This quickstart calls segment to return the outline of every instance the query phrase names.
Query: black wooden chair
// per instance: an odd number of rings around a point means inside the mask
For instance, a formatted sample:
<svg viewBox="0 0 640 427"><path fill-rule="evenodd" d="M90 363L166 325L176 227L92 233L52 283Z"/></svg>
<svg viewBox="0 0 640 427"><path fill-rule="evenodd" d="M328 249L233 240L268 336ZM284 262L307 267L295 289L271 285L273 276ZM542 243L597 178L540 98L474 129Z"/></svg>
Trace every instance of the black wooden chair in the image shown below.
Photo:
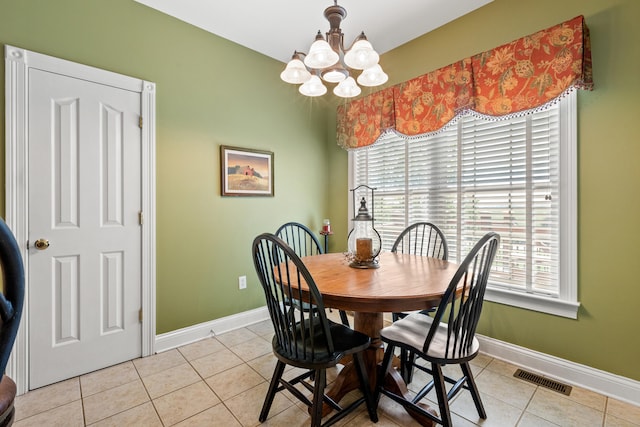
<svg viewBox="0 0 640 427"><path fill-rule="evenodd" d="M395 252L427 256L444 260L448 260L448 246L443 232L435 225L429 222L417 222L405 228L395 241L390 252ZM400 355L401 375L407 384L412 381L413 370L412 366L415 358L412 354L402 349ZM392 317L394 322L404 317L409 313L403 312L393 312ZM428 312L435 311L435 309L422 310L423 315Z"/></svg>
<svg viewBox="0 0 640 427"><path fill-rule="evenodd" d="M288 391L311 409L311 426L321 426L323 403L338 411L322 424L327 426L336 422L365 402L367 407L370 419L377 423L375 403L361 353L370 346L370 337L327 319L322 297L306 267L296 253L283 240L272 234L264 233L254 239L252 249L255 268L264 291L267 305L274 329L274 336L272 341L273 351L278 361L259 417L260 423L266 420L276 393L283 390ZM344 408L325 395L326 379L326 369L336 366L346 355L351 355L360 381L362 396ZM304 373L286 381L282 375L287 364L304 369ZM307 302L312 309L306 310L297 310L287 303L288 298ZM312 401L295 385L301 385L313 394Z"/></svg>
<svg viewBox="0 0 640 427"><path fill-rule="evenodd" d="M323 249L316 235L306 226L297 222L287 222L279 227L276 231L275 235L287 243L299 257L311 256L324 253ZM339 312L341 320L344 325L349 326L349 322L346 312L341 309Z"/></svg>
<svg viewBox="0 0 640 427"><path fill-rule="evenodd" d="M429 363L430 367L415 364L415 368L420 369L431 375L433 379L422 388L412 400L407 400L391 391L384 389L381 380L376 386L376 398L383 394L398 402L410 411L416 411L447 427L452 425L448 401L464 388L470 392L480 418L486 419L486 414L468 362L478 354L479 344L475 336L476 328L481 312L490 270L500 242L500 237L496 233L490 232L480 239L459 266L446 291L433 317L417 312L395 322L381 331L381 339L387 344L381 370L385 374L390 368L395 347L398 347L413 353L419 358ZM426 411L418 404L433 387L436 391L440 415L438 417ZM459 364L464 375L457 380L442 375L442 365ZM447 392L446 383L453 384ZM378 375L379 380L386 375Z"/></svg>
<svg viewBox="0 0 640 427"><path fill-rule="evenodd" d="M0 218L0 261L3 277L3 293L0 293L0 318L2 322L0 329L0 372L2 376L0 383L0 426L11 426L15 417L14 403L16 392L16 386L13 380L4 374L8 360L14 344L21 318L24 299L24 270L22 258L16 240L4 221Z"/></svg>

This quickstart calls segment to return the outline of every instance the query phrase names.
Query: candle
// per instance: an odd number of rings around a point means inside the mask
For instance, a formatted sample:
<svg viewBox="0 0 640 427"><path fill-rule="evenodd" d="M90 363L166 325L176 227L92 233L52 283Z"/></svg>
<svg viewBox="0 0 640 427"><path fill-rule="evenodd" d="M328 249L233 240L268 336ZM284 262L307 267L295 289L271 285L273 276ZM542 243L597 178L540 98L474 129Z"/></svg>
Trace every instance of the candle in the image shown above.
<svg viewBox="0 0 640 427"><path fill-rule="evenodd" d="M356 241L356 261L363 262L367 262L371 260L372 256L372 238L357 238Z"/></svg>
<svg viewBox="0 0 640 427"><path fill-rule="evenodd" d="M323 222L323 226L322 231L325 233L330 233L331 231L330 220L328 219L324 219Z"/></svg>

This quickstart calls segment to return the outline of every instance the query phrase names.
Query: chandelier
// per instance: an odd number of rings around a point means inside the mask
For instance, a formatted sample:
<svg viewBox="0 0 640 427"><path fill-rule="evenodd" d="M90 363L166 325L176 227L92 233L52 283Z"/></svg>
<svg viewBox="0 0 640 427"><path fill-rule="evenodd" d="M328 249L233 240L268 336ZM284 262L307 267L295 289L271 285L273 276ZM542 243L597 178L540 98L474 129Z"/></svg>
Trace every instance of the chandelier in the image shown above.
<svg viewBox="0 0 640 427"><path fill-rule="evenodd" d="M337 0L334 0L334 5L326 8L323 14L330 24L330 29L326 34L326 39L319 30L316 37L307 54L295 50L292 58L280 76L283 81L292 84L300 84L299 92L304 95L312 97L323 95L328 91L322 80L329 83L338 83L333 90L334 95L346 98L355 97L361 93L361 89L358 85L370 87L378 86L386 82L388 78L378 63L380 55L375 51L363 31L356 39L349 50L344 49L344 38L340 25L341 21L346 17L346 10L337 4ZM356 81L350 74L355 70L362 70Z"/></svg>

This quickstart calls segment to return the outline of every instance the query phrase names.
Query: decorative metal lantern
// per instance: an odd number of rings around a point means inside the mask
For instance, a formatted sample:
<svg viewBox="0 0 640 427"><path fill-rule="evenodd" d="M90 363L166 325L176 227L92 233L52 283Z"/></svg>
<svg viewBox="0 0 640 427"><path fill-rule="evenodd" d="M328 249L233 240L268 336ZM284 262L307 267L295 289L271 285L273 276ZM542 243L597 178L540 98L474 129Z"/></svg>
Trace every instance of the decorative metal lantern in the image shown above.
<svg viewBox="0 0 640 427"><path fill-rule="evenodd" d="M353 219L353 228L349 234L348 239L348 248L351 261L350 266L356 268L378 268L379 266L377 258L381 249L381 239L380 235L374 227L374 218L373 214L374 202L374 188L365 185L361 185L352 190L353 198L353 207L355 215ZM370 214L367 205L367 198L370 192L370 200L371 212ZM359 208L356 204L356 195L359 199Z"/></svg>

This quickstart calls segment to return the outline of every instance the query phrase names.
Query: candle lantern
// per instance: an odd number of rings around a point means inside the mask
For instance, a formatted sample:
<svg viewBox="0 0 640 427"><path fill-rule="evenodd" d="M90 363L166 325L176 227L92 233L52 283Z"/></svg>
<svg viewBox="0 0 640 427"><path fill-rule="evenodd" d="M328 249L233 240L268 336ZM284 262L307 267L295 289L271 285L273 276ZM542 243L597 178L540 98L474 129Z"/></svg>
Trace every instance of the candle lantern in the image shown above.
<svg viewBox="0 0 640 427"><path fill-rule="evenodd" d="M348 248L351 261L350 266L356 268L378 268L379 266L377 259L381 249L381 239L380 235L374 227L374 217L373 213L374 203L374 189L365 185L361 185L352 190L354 215L353 222L353 228L349 234L348 239ZM367 207L367 198L369 198L371 209L371 213Z"/></svg>

